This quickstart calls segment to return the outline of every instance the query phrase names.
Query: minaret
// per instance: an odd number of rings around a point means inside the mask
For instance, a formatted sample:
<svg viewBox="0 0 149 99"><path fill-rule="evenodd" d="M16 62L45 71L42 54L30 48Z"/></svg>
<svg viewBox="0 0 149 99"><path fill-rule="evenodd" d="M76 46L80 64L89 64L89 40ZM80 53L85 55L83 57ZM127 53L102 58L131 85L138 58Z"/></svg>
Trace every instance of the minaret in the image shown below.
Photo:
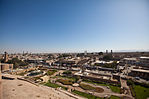
<svg viewBox="0 0 149 99"><path fill-rule="evenodd" d="M111 54L113 54L113 51L111 49Z"/></svg>
<svg viewBox="0 0 149 99"><path fill-rule="evenodd" d="M87 55L87 51L84 51L84 55Z"/></svg>
<svg viewBox="0 0 149 99"><path fill-rule="evenodd" d="M108 50L106 50L106 54L108 54Z"/></svg>
<svg viewBox="0 0 149 99"><path fill-rule="evenodd" d="M4 56L4 62L8 62L8 53L7 52L3 52L5 53Z"/></svg>
<svg viewBox="0 0 149 99"><path fill-rule="evenodd" d="M111 57L113 57L113 51L111 49Z"/></svg>

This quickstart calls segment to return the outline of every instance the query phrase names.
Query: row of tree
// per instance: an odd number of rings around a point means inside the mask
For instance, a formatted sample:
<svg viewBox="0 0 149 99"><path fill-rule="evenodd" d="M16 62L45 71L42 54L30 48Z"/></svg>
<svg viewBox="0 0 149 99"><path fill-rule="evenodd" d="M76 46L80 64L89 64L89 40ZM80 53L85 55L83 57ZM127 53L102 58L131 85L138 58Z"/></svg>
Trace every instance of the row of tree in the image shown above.
<svg viewBox="0 0 149 99"><path fill-rule="evenodd" d="M99 66L107 68L111 68L116 69L118 64L115 60L113 63L107 63L100 65L102 64L95 64L95 66Z"/></svg>

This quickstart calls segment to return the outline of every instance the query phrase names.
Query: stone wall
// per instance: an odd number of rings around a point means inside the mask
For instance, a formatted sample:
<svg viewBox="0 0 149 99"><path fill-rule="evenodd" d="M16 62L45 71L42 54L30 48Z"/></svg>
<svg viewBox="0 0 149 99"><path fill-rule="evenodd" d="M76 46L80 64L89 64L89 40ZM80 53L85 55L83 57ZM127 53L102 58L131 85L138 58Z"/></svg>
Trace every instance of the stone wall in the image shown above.
<svg viewBox="0 0 149 99"><path fill-rule="evenodd" d="M2 73L4 71L13 70L13 64L1 63L0 62L0 66Z"/></svg>

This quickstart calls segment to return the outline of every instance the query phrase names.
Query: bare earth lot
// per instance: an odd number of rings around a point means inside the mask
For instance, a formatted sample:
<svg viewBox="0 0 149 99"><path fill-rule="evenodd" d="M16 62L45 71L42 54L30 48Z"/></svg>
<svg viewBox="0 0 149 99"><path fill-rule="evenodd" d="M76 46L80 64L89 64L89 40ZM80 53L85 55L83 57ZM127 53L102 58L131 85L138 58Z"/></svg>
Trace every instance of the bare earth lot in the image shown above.
<svg viewBox="0 0 149 99"><path fill-rule="evenodd" d="M63 93L52 88L44 86L37 86L25 81L17 80L18 79L12 80L4 80L3 78L2 83L2 89L3 89L2 91L3 99L73 99L75 98L71 97L70 96ZM80 99L81 99L81 97L77 97Z"/></svg>

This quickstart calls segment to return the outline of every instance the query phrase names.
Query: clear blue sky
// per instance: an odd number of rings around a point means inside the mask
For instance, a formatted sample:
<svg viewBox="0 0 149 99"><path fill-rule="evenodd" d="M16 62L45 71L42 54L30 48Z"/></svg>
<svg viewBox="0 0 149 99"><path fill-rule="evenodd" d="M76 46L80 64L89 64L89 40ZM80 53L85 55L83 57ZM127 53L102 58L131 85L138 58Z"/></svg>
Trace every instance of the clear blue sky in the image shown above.
<svg viewBox="0 0 149 99"><path fill-rule="evenodd" d="M90 51L103 51L113 49L114 51L119 50L149 50L149 0L0 0L0 48L1 52L5 51L12 52L20 52L24 51L39 52L80 52L85 50Z"/></svg>

